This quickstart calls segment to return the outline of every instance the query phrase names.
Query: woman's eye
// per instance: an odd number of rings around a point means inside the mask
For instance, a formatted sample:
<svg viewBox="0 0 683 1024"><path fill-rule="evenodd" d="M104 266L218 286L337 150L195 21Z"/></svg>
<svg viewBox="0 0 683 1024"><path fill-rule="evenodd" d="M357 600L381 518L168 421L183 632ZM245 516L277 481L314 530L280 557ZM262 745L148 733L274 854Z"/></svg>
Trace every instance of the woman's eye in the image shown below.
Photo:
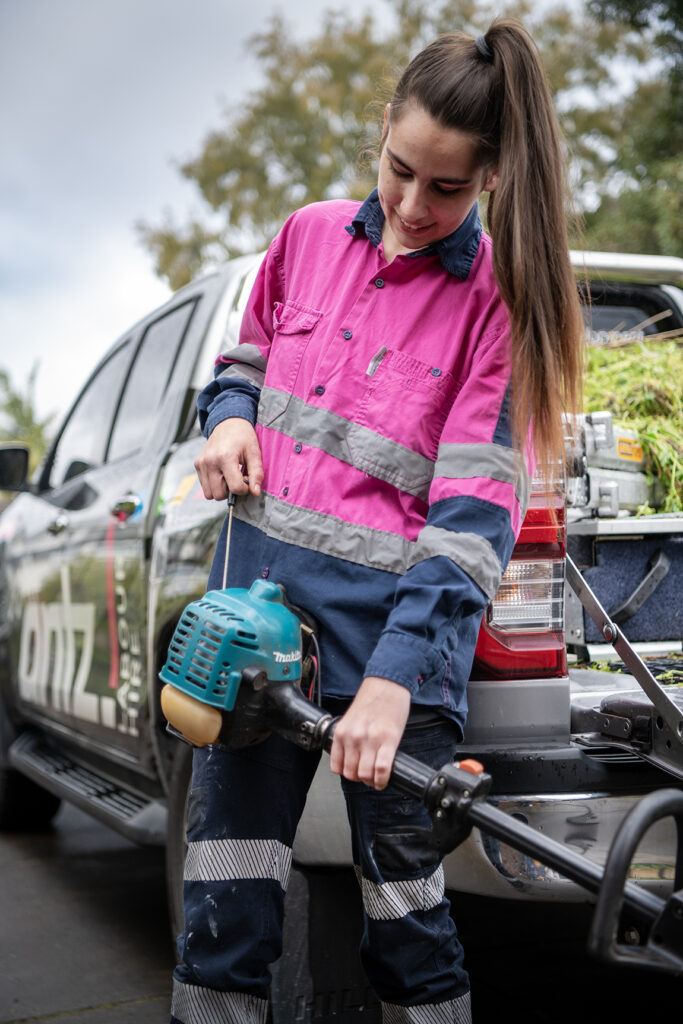
<svg viewBox="0 0 683 1024"><path fill-rule="evenodd" d="M403 179L407 179L411 177L411 173L400 170L392 164L390 164L391 170L396 177Z"/></svg>
<svg viewBox="0 0 683 1024"><path fill-rule="evenodd" d="M446 196L450 196L457 195L461 190L460 186L450 187L442 186L437 183L434 183L433 187L436 192L440 195Z"/></svg>

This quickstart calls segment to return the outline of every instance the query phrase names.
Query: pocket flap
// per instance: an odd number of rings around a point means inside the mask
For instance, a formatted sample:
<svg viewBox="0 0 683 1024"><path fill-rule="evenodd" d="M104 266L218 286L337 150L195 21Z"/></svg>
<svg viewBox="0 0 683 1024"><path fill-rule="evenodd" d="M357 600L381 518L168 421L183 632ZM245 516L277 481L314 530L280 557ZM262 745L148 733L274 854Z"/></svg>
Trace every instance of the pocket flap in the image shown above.
<svg viewBox="0 0 683 1024"><path fill-rule="evenodd" d="M290 300L283 304L279 302L275 303L273 311L273 330L281 334L291 334L307 332L311 331L322 316L321 312Z"/></svg>

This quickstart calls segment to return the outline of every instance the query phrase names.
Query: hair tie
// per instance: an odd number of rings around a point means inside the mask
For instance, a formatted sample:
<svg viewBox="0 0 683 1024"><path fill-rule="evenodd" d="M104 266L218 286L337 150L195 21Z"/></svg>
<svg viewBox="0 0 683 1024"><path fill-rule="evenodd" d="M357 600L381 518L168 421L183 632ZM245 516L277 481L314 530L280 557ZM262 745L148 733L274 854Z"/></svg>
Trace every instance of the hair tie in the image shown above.
<svg viewBox="0 0 683 1024"><path fill-rule="evenodd" d="M480 55L488 62L493 62L493 52L486 40L485 36L481 35L475 39L475 45Z"/></svg>

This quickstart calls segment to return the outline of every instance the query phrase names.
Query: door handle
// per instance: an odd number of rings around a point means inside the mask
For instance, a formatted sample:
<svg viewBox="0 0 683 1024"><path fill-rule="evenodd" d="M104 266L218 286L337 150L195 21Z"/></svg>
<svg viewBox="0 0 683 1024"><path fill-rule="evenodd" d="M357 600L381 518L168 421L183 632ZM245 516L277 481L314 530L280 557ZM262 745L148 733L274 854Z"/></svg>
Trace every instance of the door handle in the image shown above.
<svg viewBox="0 0 683 1024"><path fill-rule="evenodd" d="M132 492L128 492L115 503L111 510L112 515L120 522L125 521L142 508L142 500L138 494Z"/></svg>

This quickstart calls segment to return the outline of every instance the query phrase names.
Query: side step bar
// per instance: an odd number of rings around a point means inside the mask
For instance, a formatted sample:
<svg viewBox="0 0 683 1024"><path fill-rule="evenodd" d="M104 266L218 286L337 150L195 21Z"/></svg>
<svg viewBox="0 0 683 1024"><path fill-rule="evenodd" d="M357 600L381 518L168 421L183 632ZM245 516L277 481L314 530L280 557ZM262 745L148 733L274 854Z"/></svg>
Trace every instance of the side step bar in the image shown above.
<svg viewBox="0 0 683 1024"><path fill-rule="evenodd" d="M127 788L56 750L40 734L29 731L20 735L10 747L8 760L12 766L44 788L76 806L134 842L147 845L164 845L166 841L167 810L165 802L150 797L133 788Z"/></svg>

